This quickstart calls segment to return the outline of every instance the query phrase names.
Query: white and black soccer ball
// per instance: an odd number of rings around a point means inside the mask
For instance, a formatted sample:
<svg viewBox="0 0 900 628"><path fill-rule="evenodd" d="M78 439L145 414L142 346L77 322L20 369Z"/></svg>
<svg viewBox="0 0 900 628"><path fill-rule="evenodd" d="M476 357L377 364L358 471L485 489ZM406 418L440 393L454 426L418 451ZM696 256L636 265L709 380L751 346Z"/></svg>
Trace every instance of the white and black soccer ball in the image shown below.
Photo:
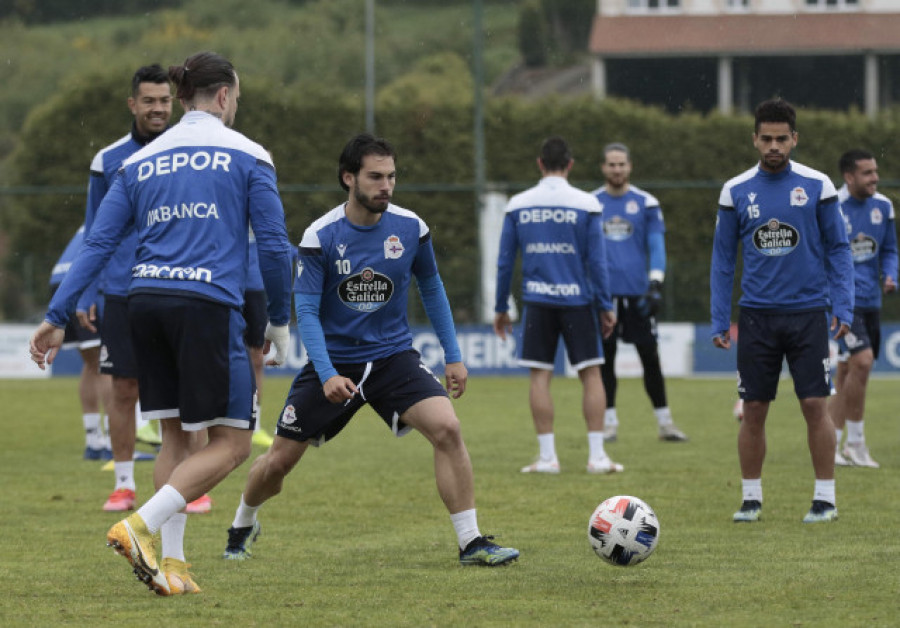
<svg viewBox="0 0 900 628"><path fill-rule="evenodd" d="M659 522L653 510L641 499L631 496L614 496L605 500L595 509L590 518L588 529L588 539L596 554L610 564L621 566L631 566L643 562L653 553L657 546L659 537Z"/></svg>

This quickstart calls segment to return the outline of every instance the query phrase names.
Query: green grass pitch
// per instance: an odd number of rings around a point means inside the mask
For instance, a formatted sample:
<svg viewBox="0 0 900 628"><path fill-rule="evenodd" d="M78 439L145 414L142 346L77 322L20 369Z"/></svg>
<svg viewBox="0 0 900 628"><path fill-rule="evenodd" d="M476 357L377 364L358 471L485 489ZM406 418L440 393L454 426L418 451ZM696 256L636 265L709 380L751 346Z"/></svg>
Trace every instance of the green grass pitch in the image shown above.
<svg viewBox="0 0 900 628"><path fill-rule="evenodd" d="M524 476L517 471L537 453L528 407L526 378L474 378L465 397L455 402L474 465L480 529L521 550L519 562L499 569L459 567L453 529L435 490L430 446L418 433L395 440L370 410L363 411L336 441L309 453L287 479L284 492L261 509L262 532L251 561L236 563L219 558L250 463L245 463L212 492L214 511L189 518L185 550L203 595L159 599L134 579L126 562L105 546L105 531L119 516L100 510L114 480L97 462L82 461L83 437L74 377L40 381L1 381L2 435L0 439L0 625L5 626L507 626L896 626L900 621L900 446L897 381L872 380L867 409L867 439L881 469L837 469L838 522L818 525L801 524L812 497L813 481L803 422L789 381L783 381L769 418L763 518L758 524L733 524L730 517L741 501L736 448L737 425L730 412L736 396L732 380L669 380L669 396L676 422L691 437L688 443L662 443L656 439L655 421L639 380L622 380L619 397L620 439L606 449L626 470L615 476L589 476L585 471L587 448L578 380L554 379L557 445L563 472L556 476ZM656 554L634 568L615 568L595 557L586 538L588 517L599 501L616 494L638 495L655 509L662 529ZM264 425L272 427L290 380L275 377L265 382ZM151 493L151 464L137 463L138 497L142 503Z"/></svg>

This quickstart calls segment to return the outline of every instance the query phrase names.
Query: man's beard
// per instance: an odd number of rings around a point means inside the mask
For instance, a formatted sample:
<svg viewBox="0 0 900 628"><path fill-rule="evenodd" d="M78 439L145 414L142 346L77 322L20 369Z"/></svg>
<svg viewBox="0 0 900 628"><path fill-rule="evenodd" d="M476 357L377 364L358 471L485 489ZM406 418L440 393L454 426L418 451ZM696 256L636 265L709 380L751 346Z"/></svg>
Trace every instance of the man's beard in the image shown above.
<svg viewBox="0 0 900 628"><path fill-rule="evenodd" d="M354 197L357 202L370 212L376 214L381 214L385 212L390 202L390 197L380 200L375 200L362 194L358 189L354 191Z"/></svg>

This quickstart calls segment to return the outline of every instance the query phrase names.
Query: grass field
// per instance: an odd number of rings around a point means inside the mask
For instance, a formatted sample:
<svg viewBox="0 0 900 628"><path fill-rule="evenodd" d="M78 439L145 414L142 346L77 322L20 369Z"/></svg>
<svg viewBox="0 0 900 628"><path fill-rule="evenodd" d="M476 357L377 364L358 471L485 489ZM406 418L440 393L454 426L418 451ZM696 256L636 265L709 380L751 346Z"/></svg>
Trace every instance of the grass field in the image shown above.
<svg viewBox="0 0 900 628"><path fill-rule="evenodd" d="M619 441L606 448L626 469L622 475L599 477L584 472L587 448L577 380L555 380L558 449L563 469L559 476L525 476L517 471L536 454L524 378L474 378L466 395L456 403L475 468L480 528L522 551L519 562L503 569L463 568L456 563L455 535L434 488L430 447L417 433L395 440L368 409L334 443L309 453L286 482L285 491L261 510L262 533L250 562L234 563L219 559L248 468L247 462L213 491L214 512L189 519L185 548L203 595L159 599L134 579L126 562L105 546L105 532L118 517L99 508L114 485L112 474L81 458L83 439L74 379L0 382L3 434L0 444L0 581L0 626L284 626L897 626L900 622L900 427L897 423L897 381L871 382L866 428L871 450L882 469L837 469L839 522L820 525L800 524L812 497L813 480L802 421L788 381L769 418L769 449L764 474L765 507L759 524L732 524L731 515L741 500L735 441L737 426L730 413L735 396L731 380L670 380L670 402L677 422L692 438L684 445L656 441L655 422L638 380L621 382ZM645 563L631 568L609 567L592 553L586 537L587 518L601 499L618 494L637 494L654 508L662 525L659 548ZM268 379L265 425L271 426L289 380ZM150 496L151 465L138 463L139 501Z"/></svg>

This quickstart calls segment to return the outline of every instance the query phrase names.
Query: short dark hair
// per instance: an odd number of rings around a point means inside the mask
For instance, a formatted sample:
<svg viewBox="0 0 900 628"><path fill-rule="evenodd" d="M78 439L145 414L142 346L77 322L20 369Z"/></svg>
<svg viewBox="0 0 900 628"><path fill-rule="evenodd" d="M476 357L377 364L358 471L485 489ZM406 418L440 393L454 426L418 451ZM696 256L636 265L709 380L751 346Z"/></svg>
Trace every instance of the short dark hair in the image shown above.
<svg viewBox="0 0 900 628"><path fill-rule="evenodd" d="M761 123L787 123L793 133L796 129L796 112L793 106L786 101L780 98L775 98L763 102L758 105L755 111L755 131L758 133Z"/></svg>
<svg viewBox="0 0 900 628"><path fill-rule="evenodd" d="M344 147L339 157L338 180L344 190L349 191L349 187L343 182L343 174L347 172L357 175L361 169L364 156L375 155L393 158L396 162L396 155L394 149L388 141L382 138L378 138L368 133L361 133L352 138Z"/></svg>
<svg viewBox="0 0 900 628"><path fill-rule="evenodd" d="M615 142L607 144L603 147L603 151L604 163L609 152L623 152L626 156L627 161L631 162L630 152L629 148L625 144L618 142Z"/></svg>
<svg viewBox="0 0 900 628"><path fill-rule="evenodd" d="M542 143L539 159L547 171L554 172L565 170L572 159L572 154L566 142L562 137L556 136L551 136Z"/></svg>
<svg viewBox="0 0 900 628"><path fill-rule="evenodd" d="M168 75L176 87L176 98L191 101L198 93L202 96L210 96L223 86L233 86L236 82L236 75L233 65L224 57L214 52L207 51L198 53L186 59L183 65L169 67Z"/></svg>
<svg viewBox="0 0 900 628"><path fill-rule="evenodd" d="M166 71L157 63L140 67L135 73L132 78L132 96L137 96L141 83L147 82L157 84L169 83L169 77Z"/></svg>
<svg viewBox="0 0 900 628"><path fill-rule="evenodd" d="M875 158L873 154L863 149L851 149L844 153L840 158L839 163L839 167L842 174L847 173L853 173L857 169L857 161L873 159Z"/></svg>

